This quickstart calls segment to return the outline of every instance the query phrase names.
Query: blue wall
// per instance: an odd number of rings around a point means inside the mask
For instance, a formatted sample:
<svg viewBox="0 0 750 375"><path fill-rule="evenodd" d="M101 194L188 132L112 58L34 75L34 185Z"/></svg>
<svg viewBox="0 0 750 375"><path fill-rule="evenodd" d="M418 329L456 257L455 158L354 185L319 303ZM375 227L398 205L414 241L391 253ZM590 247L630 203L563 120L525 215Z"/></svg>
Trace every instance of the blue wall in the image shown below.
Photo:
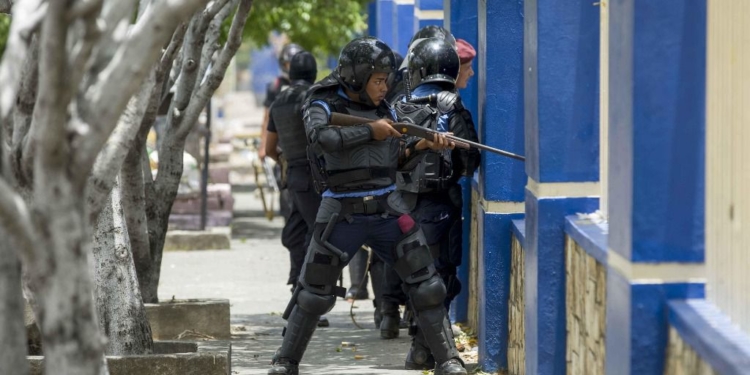
<svg viewBox="0 0 750 375"><path fill-rule="evenodd" d="M409 42L416 31L414 28L414 4L395 4L394 13L396 22L394 25L394 42L391 46L403 56L406 56Z"/></svg>
<svg viewBox="0 0 750 375"><path fill-rule="evenodd" d="M478 122L479 137L482 143L518 154L524 154L523 96L523 6L520 2L498 1L485 2L479 0L478 11L478 69L475 77L478 81L478 103L479 107ZM522 202L524 198L524 187L526 183L526 176L523 163L516 160L489 153L483 153L480 174L480 192L485 199L496 201L507 201Z"/></svg>
<svg viewBox="0 0 750 375"><path fill-rule="evenodd" d="M376 14L377 26L377 37L384 42L393 48L395 39L394 28L396 24L394 14L396 6L393 0L377 0L377 10Z"/></svg>
<svg viewBox="0 0 750 375"><path fill-rule="evenodd" d="M458 270L458 276L464 288L454 301L451 311L451 319L456 322L468 322L469 272L469 261L472 206L471 202L472 178L465 177L461 180L464 204L463 209L463 261ZM445 0L445 27L449 29L456 38L464 39L476 48L478 45L477 2L473 1L453 0ZM478 84L476 76L469 81L466 89L459 90L464 105L472 114L476 123L478 114L477 93ZM473 69L477 71L477 59L473 60Z"/></svg>
<svg viewBox="0 0 750 375"><path fill-rule="evenodd" d="M627 0L617 0L610 4L610 138L618 141L610 143L610 173L609 196L619 197L610 201L610 226L625 228L610 235L610 247L628 259L635 261L676 261L703 262L704 210L706 5L705 0L667 0L655 2Z"/></svg>
<svg viewBox="0 0 750 375"><path fill-rule="evenodd" d="M526 20L524 58L526 68L525 97L526 148L527 152L526 173L537 182L598 181L599 93L598 81L599 73L599 8L586 1L576 2L558 1L544 2L530 0L525 2L525 14Z"/></svg>

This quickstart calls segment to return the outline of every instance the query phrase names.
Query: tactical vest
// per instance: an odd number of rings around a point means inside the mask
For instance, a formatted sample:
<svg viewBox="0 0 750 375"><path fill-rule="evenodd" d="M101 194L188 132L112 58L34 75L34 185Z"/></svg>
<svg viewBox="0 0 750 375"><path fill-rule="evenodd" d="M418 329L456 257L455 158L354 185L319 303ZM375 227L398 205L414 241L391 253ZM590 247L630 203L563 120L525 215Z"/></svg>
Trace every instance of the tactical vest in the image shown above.
<svg viewBox="0 0 750 375"><path fill-rule="evenodd" d="M296 83L280 94L275 101L271 109L271 115L276 126L279 145L286 159L290 166L307 165L307 160L306 148L307 146L307 138L301 112L306 92L310 85L306 83Z"/></svg>
<svg viewBox="0 0 750 375"><path fill-rule="evenodd" d="M453 170L451 162L451 150L442 151L424 150L412 155L396 173L396 183L399 190L417 193L438 192L446 189L453 175ZM394 108L400 121L409 122L437 131L437 121L440 114L438 110L427 105L420 105L407 102L398 101L394 103ZM419 141L416 138L413 142Z"/></svg>
<svg viewBox="0 0 750 375"><path fill-rule="evenodd" d="M311 161L316 190L322 191L328 189L334 192L342 192L372 190L394 185L401 141L394 138L389 138L383 141L371 141L355 147L347 148L334 152L324 152L313 145L308 152L308 157ZM358 116L375 120L385 118L395 120L388 104L384 101L376 108L371 107L345 99L338 94L338 82L330 76L309 89L308 104L321 99L329 106L330 111Z"/></svg>

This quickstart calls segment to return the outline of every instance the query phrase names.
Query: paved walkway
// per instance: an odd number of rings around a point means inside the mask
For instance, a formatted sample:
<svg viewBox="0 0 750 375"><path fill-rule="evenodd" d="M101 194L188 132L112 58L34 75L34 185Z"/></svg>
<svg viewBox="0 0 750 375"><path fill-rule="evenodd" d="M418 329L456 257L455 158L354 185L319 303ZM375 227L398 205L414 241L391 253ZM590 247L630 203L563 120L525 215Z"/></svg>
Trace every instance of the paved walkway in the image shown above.
<svg viewBox="0 0 750 375"><path fill-rule="evenodd" d="M262 217L258 201L249 193L235 194L237 209L246 214L257 211L257 217L235 218L233 248L228 251L166 252L163 259L160 291L160 299L181 298L227 298L231 301L232 347L232 374L265 374L273 354L281 342L281 331L285 323L280 317L290 296L289 287L285 284L289 266L287 250L279 244L282 219L278 218L271 222ZM357 329L349 316L349 304L341 299L328 316L332 326L318 329L308 349L301 368L303 374L417 374L421 372L402 370L404 357L409 345L408 335L403 329L401 338L394 340L380 340L378 331L374 329L372 303L368 301L357 301L355 310L357 322L367 329ZM354 344L354 348L341 346L344 342ZM348 286L349 282L345 271L344 285Z"/></svg>
<svg viewBox="0 0 750 375"><path fill-rule="evenodd" d="M166 252L163 258L159 299L225 298L231 301L232 347L232 374L266 374L273 354L281 342L281 333L285 323L281 316L291 295L289 286L285 285L289 269L288 251L280 244L280 235L284 220L277 216L271 223L264 217L260 200L253 191L238 193L249 189L234 189L235 207L232 249L227 251ZM421 374L422 371L403 371L403 361L410 342L406 330L402 330L400 338L393 340L381 340L373 322L373 309L371 301L357 301L355 312L357 322L366 329L359 329L352 323L349 313L349 303L340 299L328 317L332 326L318 329L308 348L301 367L301 374L385 374L390 375ZM223 124L228 127L241 126L247 131L258 131L263 111L256 107L250 93L234 93L223 104L226 118ZM349 287L348 272L344 271L344 285Z"/></svg>

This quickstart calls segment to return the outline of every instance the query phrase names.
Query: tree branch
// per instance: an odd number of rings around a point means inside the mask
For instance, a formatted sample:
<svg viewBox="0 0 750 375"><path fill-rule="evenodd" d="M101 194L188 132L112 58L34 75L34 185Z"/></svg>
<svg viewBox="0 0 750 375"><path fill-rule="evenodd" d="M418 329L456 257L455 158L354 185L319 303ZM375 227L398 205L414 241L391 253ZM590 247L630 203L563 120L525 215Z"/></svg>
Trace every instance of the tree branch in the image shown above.
<svg viewBox="0 0 750 375"><path fill-rule="evenodd" d="M10 27L7 43L0 67L0 79L3 83L0 87L0 118L4 119L8 116L15 103L17 92L22 76L17 73L22 70L32 39L32 34L38 27L46 12L47 4L42 0L29 0L13 6L13 21Z"/></svg>
<svg viewBox="0 0 750 375"><path fill-rule="evenodd" d="M48 2L47 15L44 20L40 40L39 88L37 105L35 106L30 134L31 139L26 147L34 151L34 163L45 168L34 168L36 176L48 170L59 170L70 164L69 156L70 152L67 142L59 141L66 138L66 128L68 115L67 110L71 95L70 88L66 79L66 45L67 33L66 10L67 6L66 2ZM30 157L29 153L23 157Z"/></svg>
<svg viewBox="0 0 750 375"><path fill-rule="evenodd" d="M182 60L181 69L176 82L175 96L170 109L168 123L170 127L174 122L174 114L178 114L186 108L191 97L192 89L194 87L197 77L202 48L204 41L205 29L202 29L203 14L196 14L191 21L182 50ZM174 108L179 112L175 113Z"/></svg>
<svg viewBox="0 0 750 375"><path fill-rule="evenodd" d="M24 260L25 264L33 264L37 257L37 240L28 209L22 198L8 185L4 179L0 178L0 222L5 230L6 234L14 240L14 244L18 251L18 255Z"/></svg>
<svg viewBox="0 0 750 375"><path fill-rule="evenodd" d="M239 2L238 8L234 16L226 43L221 51L212 68L210 73L205 81L193 95L193 99L190 106L186 109L182 123L178 133L179 136L186 136L189 131L192 124L198 117L210 98L221 83L227 68L240 46L242 41L242 33L247 19L252 7L253 0L234 0Z"/></svg>
<svg viewBox="0 0 750 375"><path fill-rule="evenodd" d="M87 176L87 172L93 164L98 152L115 127L117 120L131 97L139 87L143 79L160 56L163 47L171 37L178 24L199 7L205 4L207 0L184 0L182 1L164 1L158 2L149 7L134 27L130 36L119 47L108 66L97 76L83 95L84 102L79 105L83 121L88 124L98 124L98 126L87 129L88 135L77 134L80 145L76 145L77 152L75 165L81 170L82 176ZM119 90L110 90L113 85Z"/></svg>
<svg viewBox="0 0 750 375"><path fill-rule="evenodd" d="M0 0L0 13L9 14L10 14L13 7L14 0Z"/></svg>
<svg viewBox="0 0 750 375"><path fill-rule="evenodd" d="M102 6L101 17L103 28L101 31L101 42L95 59L90 70L92 80L105 68L126 38L131 25L131 18L135 9L135 0L107 0ZM100 2L102 0L95 0Z"/></svg>
<svg viewBox="0 0 750 375"><path fill-rule="evenodd" d="M220 46L218 40L221 34L221 27L224 21L230 14L233 8L234 7L227 4L217 13L211 21L206 33L206 34L200 61L200 66L195 86L193 91L197 90L200 86L212 61L215 53ZM231 5L235 5L233 2Z"/></svg>
<svg viewBox="0 0 750 375"><path fill-rule="evenodd" d="M208 20L210 20L214 19L219 12L231 1L229 0L216 0L211 3L211 5L206 9L205 16L206 16Z"/></svg>
<svg viewBox="0 0 750 375"><path fill-rule="evenodd" d="M70 23L78 18L96 18L97 13L101 10L102 2L104 0L80 0L75 2L68 12L67 15L67 21Z"/></svg>
<svg viewBox="0 0 750 375"><path fill-rule="evenodd" d="M77 12L71 11L68 16L70 18L72 13L80 14L82 24L82 31L75 33L81 35L71 42L75 43L69 52L70 59L68 70L70 72L69 85L72 87L78 87L86 72L85 66L89 63L94 48L101 39L102 33L99 25L97 16L101 7L101 0L93 0L75 4L87 4L83 8ZM99 51L106 50L112 50L110 42L104 41L98 45L103 47L98 48ZM69 19L68 22L73 22Z"/></svg>
<svg viewBox="0 0 750 375"><path fill-rule="evenodd" d="M156 72L154 71L142 85L140 91L130 100L115 129L95 161L92 173L87 182L87 215L92 226L96 224L100 213L105 204L119 174L126 156L135 145L135 139L137 135L154 89L156 84Z"/></svg>
<svg viewBox="0 0 750 375"><path fill-rule="evenodd" d="M10 143L13 148L18 148L22 143L28 134L31 123L32 116L36 102L39 73L39 45L38 38L34 37L29 48L29 53L25 62L23 70L20 76L21 83L15 106L12 136Z"/></svg>

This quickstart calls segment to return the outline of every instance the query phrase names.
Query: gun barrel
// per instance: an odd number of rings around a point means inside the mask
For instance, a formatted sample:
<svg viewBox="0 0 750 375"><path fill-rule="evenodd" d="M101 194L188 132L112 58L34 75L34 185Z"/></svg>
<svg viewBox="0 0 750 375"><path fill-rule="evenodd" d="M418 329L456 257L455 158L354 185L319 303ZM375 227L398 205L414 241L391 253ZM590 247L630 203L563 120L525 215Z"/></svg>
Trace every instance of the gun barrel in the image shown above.
<svg viewBox="0 0 750 375"><path fill-rule="evenodd" d="M472 147L515 159L525 161L525 157L520 155L516 154L479 143L460 138L449 134L445 134L446 137L455 143L457 147L464 148L468 148ZM391 125L401 133L416 136L421 138L425 138L436 132L414 124L404 123L394 123ZM371 122L375 120L344 114L333 112L331 115L331 121L332 125L343 126L349 126ZM427 100L433 100L430 96Z"/></svg>
<svg viewBox="0 0 750 375"><path fill-rule="evenodd" d="M446 138L463 142L469 145L478 149L489 151L500 155L512 158L518 160L525 161L525 157L520 155L516 154L479 143L467 140L450 135L446 135Z"/></svg>

